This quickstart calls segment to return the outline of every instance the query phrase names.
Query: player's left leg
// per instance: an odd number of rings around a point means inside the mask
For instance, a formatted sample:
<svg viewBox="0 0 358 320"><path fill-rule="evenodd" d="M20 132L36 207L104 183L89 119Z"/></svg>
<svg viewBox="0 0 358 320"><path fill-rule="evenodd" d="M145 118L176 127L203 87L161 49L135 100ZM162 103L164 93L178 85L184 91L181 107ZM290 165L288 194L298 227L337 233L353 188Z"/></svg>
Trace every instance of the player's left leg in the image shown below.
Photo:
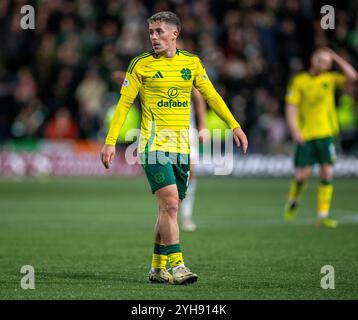
<svg viewBox="0 0 358 320"><path fill-rule="evenodd" d="M193 212L193 208L195 200L195 197L197 185L197 180L194 171L194 167L191 163L190 166L190 174L188 187L185 199L182 202L180 211L181 221L181 226L182 230L187 231L195 231L197 226L196 225L192 218Z"/></svg>
<svg viewBox="0 0 358 320"><path fill-rule="evenodd" d="M318 187L317 205L318 216L317 225L326 227L331 228L336 228L338 225L338 221L330 218L329 216L333 191L333 186L332 182L333 174L333 164L320 164L320 183Z"/></svg>
<svg viewBox="0 0 358 320"><path fill-rule="evenodd" d="M333 165L336 160L336 155L335 150L334 141L332 137L327 137L329 138L317 139L316 146L318 161L320 164L320 179L321 181L318 188L317 204L318 206L318 220L317 225L326 227L331 228L336 228L338 225L338 221L330 218L330 212L331 202L333 191L333 186L332 182L333 178Z"/></svg>
<svg viewBox="0 0 358 320"><path fill-rule="evenodd" d="M191 144L190 151L190 169L189 182L185 198L182 202L180 211L181 223L181 229L185 231L195 231L197 227L193 219L193 209L195 200L195 196L197 187L197 181L195 173L195 166L199 160L199 139L198 132L194 128L190 128L189 132L189 136Z"/></svg>

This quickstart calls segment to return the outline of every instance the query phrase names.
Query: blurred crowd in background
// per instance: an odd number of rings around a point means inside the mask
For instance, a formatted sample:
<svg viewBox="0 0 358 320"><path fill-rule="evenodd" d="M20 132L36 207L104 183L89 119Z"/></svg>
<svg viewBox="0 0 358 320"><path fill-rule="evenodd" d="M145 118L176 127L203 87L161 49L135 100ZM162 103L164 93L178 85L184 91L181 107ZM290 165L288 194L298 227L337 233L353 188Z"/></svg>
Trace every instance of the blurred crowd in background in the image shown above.
<svg viewBox="0 0 358 320"><path fill-rule="evenodd" d="M270 153L287 153L291 143L284 116L284 98L288 82L293 75L307 68L311 51L320 46L329 46L358 68L358 1L341 1L333 3L335 10L335 30L323 30L320 25L321 17L320 8L331 1L299 0L236 0L206 1L174 0L170 1L122 0L48 0L20 1L0 0L0 142L15 139L47 138L51 139L74 138L102 140L107 130L104 126L107 110L117 102L120 88L112 75L115 70L125 70L133 57L151 48L146 19L157 11L172 10L181 18L183 48L200 56L212 81L248 134L251 152ZM337 106L342 132L340 140L341 152L353 153L358 149L357 84L347 86L337 96ZM20 25L20 8L27 4L33 5L36 13L35 30L23 30Z"/></svg>

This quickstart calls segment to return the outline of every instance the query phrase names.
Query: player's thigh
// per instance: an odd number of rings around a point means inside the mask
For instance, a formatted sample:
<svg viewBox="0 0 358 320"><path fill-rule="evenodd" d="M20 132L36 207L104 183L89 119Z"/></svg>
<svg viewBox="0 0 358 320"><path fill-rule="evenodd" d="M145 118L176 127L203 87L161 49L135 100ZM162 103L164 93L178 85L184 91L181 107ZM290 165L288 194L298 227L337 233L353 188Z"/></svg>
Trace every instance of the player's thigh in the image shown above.
<svg viewBox="0 0 358 320"><path fill-rule="evenodd" d="M297 145L296 148L294 156L294 164L295 168L305 167L310 166L312 166L316 161L314 146L312 142L313 141L307 141L301 145Z"/></svg>
<svg viewBox="0 0 358 320"><path fill-rule="evenodd" d="M334 140L332 137L327 137L329 138L317 139L315 142L318 161L317 162L322 165L327 164L332 166L336 161L336 154Z"/></svg>
<svg viewBox="0 0 358 320"><path fill-rule="evenodd" d="M153 163L144 163L142 166L147 178L151 188L153 194L158 190L164 187L171 185L176 185L176 178L172 166L169 162L165 163L161 163L157 161Z"/></svg>

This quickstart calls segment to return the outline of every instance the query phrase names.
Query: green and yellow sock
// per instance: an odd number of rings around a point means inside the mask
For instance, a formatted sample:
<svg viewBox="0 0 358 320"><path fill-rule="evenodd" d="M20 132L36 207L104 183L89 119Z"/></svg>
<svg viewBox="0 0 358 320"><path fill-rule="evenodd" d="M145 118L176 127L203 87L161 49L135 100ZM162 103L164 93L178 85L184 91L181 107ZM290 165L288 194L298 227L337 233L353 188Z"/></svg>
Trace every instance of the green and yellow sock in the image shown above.
<svg viewBox="0 0 358 320"><path fill-rule="evenodd" d="M318 188L318 199L317 197L318 203L317 201L318 207L318 214L319 218L327 218L329 214L331 203L332 196L333 192L333 186L331 181L323 180L321 180L321 182Z"/></svg>
<svg viewBox="0 0 358 320"><path fill-rule="evenodd" d="M290 187L288 199L291 202L297 202L299 199L302 192L304 188L305 183L303 181L299 181L295 180L291 182Z"/></svg>
<svg viewBox="0 0 358 320"><path fill-rule="evenodd" d="M181 265L184 265L184 261L180 246L180 244L173 244L171 245L167 245L166 247L166 251L168 256L170 267L173 268L177 267Z"/></svg>
<svg viewBox="0 0 358 320"><path fill-rule="evenodd" d="M152 261L151 268L154 269L166 269L167 262L168 260L168 256L166 251L166 247L163 245L155 243L154 246L154 251L152 255Z"/></svg>
<svg viewBox="0 0 358 320"><path fill-rule="evenodd" d="M288 199L286 203L285 210L286 214L293 215L298 204L298 203L300 196L303 191L305 185L304 181L293 180L290 185L289 193L288 195Z"/></svg>

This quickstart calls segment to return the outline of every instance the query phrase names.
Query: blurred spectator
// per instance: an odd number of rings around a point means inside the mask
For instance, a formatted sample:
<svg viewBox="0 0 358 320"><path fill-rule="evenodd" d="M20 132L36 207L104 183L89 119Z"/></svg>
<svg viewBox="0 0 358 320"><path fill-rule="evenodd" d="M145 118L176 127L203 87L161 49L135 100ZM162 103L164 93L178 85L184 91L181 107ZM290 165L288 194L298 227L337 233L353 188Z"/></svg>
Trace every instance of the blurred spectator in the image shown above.
<svg viewBox="0 0 358 320"><path fill-rule="evenodd" d="M103 105L105 93L107 92L107 86L106 84L99 75L97 70L89 69L85 75L84 79L81 81L76 90L75 95L79 105L79 122L81 137L86 138L95 138L100 126L100 120L99 116Z"/></svg>
<svg viewBox="0 0 358 320"><path fill-rule="evenodd" d="M348 153L352 152L354 147L358 147L358 145L354 146L358 138L358 105L355 100L354 95L355 97L356 88L355 84L350 83L346 85L345 95L344 93L338 100L337 109L337 115L340 128L341 146L344 153Z"/></svg>
<svg viewBox="0 0 358 320"><path fill-rule="evenodd" d="M84 78L80 83L76 89L75 96L79 103L80 107L86 110L90 115L94 116L98 114L101 108L102 103L104 95L107 90L107 86L105 82L101 79L97 71L93 70L94 69L89 69L86 74Z"/></svg>
<svg viewBox="0 0 358 320"><path fill-rule="evenodd" d="M20 105L24 105L36 98L37 92L37 85L32 75L30 70L28 68L24 68L19 70L17 85L14 92L15 101Z"/></svg>
<svg viewBox="0 0 358 320"><path fill-rule="evenodd" d="M42 109L42 105L38 99L33 100L22 108L19 113L14 120L11 127L11 132L14 137L19 138L34 138L38 136L39 130L43 123L45 116Z"/></svg>
<svg viewBox="0 0 358 320"><path fill-rule="evenodd" d="M279 111L279 105L277 101L272 98L265 101L265 105L266 111L259 118L259 124L264 130L264 138L263 142L262 149L269 153L278 154L287 153L285 142L288 136L288 132L285 121Z"/></svg>
<svg viewBox="0 0 358 320"><path fill-rule="evenodd" d="M78 138L78 128L76 123L73 119L68 109L64 108L60 108L55 114L52 119L50 119L45 128L44 133L44 137L48 139L74 139Z"/></svg>
<svg viewBox="0 0 358 320"><path fill-rule="evenodd" d="M337 2L329 0L247 0L243 1L183 0L152 1L142 0L125 1L121 0L69 0L33 1L36 13L36 30L22 30L20 26L20 7L29 2L24 0L14 1L0 0L0 39L2 46L0 52L0 141L10 138L40 135L41 131L30 119L40 119L39 115L53 114L65 105L74 118L77 130L76 137L96 139L104 119L103 103L106 96L118 93L120 88L113 81L111 74L117 70L125 70L132 58L150 48L146 19L153 13L162 10L171 10L177 13L182 21L181 40L185 49L200 55L210 78L225 94L225 98L234 115L239 118L251 140L250 152L280 152L288 141L283 122L283 99L290 77L304 69L314 48L323 45L332 47L357 67L358 61L358 7L355 2L344 0ZM336 30L323 30L320 25L321 17L320 8L326 4L333 4L336 10ZM347 92L348 96L343 96L340 101L341 115L348 105L356 105L356 93ZM358 149L358 137L353 134L350 151ZM272 147L267 147L267 141L273 142ZM342 135L346 135L344 124ZM28 129L18 130L29 125Z"/></svg>

